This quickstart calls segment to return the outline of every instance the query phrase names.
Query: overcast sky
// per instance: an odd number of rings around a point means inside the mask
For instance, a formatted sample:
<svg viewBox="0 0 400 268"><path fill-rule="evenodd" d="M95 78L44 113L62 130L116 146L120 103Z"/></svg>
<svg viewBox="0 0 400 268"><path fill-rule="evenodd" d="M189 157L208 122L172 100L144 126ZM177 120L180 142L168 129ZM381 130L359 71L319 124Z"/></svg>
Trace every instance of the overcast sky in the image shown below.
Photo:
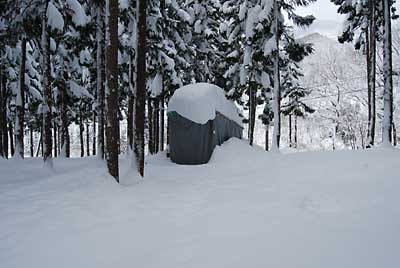
<svg viewBox="0 0 400 268"><path fill-rule="evenodd" d="M344 19L343 15L338 14L337 11L337 6L336 6L329 1L331 0L316 0L318 1L314 3L307 7L298 9L299 14L304 15L309 14L313 14L316 18L318 20L329 20L338 22L342 22Z"/></svg>

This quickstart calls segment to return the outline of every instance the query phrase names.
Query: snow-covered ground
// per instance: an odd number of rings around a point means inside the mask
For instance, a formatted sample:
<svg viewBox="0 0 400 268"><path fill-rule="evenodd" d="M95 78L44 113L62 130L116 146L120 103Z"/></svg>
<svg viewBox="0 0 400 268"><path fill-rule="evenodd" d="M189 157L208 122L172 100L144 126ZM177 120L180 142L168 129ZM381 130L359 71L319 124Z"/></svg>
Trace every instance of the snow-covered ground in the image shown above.
<svg viewBox="0 0 400 268"><path fill-rule="evenodd" d="M169 162L163 154L148 158L146 180L139 180L129 168L129 160L122 160L122 186L105 176L103 164L94 158L62 160L56 158L54 171L44 169L39 159L0 161L0 267L9 268L38 267L42 268L117 267L163 267L167 268L188 267L290 267L319 268L336 267L361 268L376 267L395 268L400 267L400 151L393 149L377 149L366 151L320 152L285 154L274 154L248 147L245 141L231 140L216 150L210 164L202 166L178 166Z"/></svg>

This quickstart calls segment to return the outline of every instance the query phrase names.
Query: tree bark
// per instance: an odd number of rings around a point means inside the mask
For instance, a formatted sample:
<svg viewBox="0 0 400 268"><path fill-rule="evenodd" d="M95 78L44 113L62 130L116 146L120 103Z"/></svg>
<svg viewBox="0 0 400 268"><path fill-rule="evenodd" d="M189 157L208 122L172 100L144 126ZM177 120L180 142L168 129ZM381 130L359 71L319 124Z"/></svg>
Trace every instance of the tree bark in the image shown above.
<svg viewBox="0 0 400 268"><path fill-rule="evenodd" d="M154 154L154 136L153 125L154 127L153 120L153 102L151 98L149 97L147 101L147 109L148 115L147 113L148 125L148 146L149 152L150 154Z"/></svg>
<svg viewBox="0 0 400 268"><path fill-rule="evenodd" d="M391 29L390 0L383 0L384 16L384 31L383 42L384 50L383 48L384 68L384 110L383 125L382 142L388 146L392 141L392 135L393 113L393 91L392 68L392 42Z"/></svg>
<svg viewBox="0 0 400 268"><path fill-rule="evenodd" d="M369 62L370 67L368 77L369 78L368 85L368 95L369 105L368 103L369 109L369 119L368 140L369 146L374 146L375 142L375 137L376 115L376 55L376 19L375 12L376 14L375 4L375 0L370 0L370 9L369 34L369 41L367 46Z"/></svg>
<svg viewBox="0 0 400 268"><path fill-rule="evenodd" d="M249 107L249 129L248 134L249 142L250 146L253 146L254 140L255 119L256 115L256 96L255 87L254 89L252 83L250 80L249 93L249 102L250 100Z"/></svg>
<svg viewBox="0 0 400 268"><path fill-rule="evenodd" d="M16 100L16 117L15 128L16 156L24 159L24 127L25 105L25 81L26 59L26 49L27 39L23 38L21 42L21 58L19 76L19 82L17 95Z"/></svg>
<svg viewBox="0 0 400 268"><path fill-rule="evenodd" d="M67 85L68 75L66 71L64 69L64 83L61 89L61 143L61 151L60 156L69 158L70 156L70 139L68 127L69 127L68 111L68 107L69 97L67 91Z"/></svg>
<svg viewBox="0 0 400 268"><path fill-rule="evenodd" d="M147 0L139 0L138 5L138 18L137 31L138 35L137 58L136 56L137 61L136 68L137 68L136 87L135 118L135 133L134 150L136 159L137 169L139 173L143 178L144 174L144 145L145 147L144 139L145 117L145 109L146 87L146 14Z"/></svg>
<svg viewBox="0 0 400 268"><path fill-rule="evenodd" d="M134 56L132 51L130 52L129 73L129 85L128 100L128 104L127 125L127 132L128 150L130 154L133 150L134 130L134 110L135 106L134 101L134 86L135 82L134 79Z"/></svg>
<svg viewBox="0 0 400 268"><path fill-rule="evenodd" d="M13 156L15 152L14 139L14 135L13 126L11 121L10 120L8 124L9 138L10 148L11 156Z"/></svg>
<svg viewBox="0 0 400 268"><path fill-rule="evenodd" d="M81 108L78 109L80 109L79 114L79 129L80 145L80 156L83 157L84 157L84 140L83 135L84 129L83 118Z"/></svg>
<svg viewBox="0 0 400 268"><path fill-rule="evenodd" d="M289 128L288 126L289 130L289 146L291 149L292 145L292 115L289 115Z"/></svg>
<svg viewBox="0 0 400 268"><path fill-rule="evenodd" d="M160 130L159 134L160 138L160 151L164 151L164 141L165 119L164 96L163 94L165 93L162 93L160 101L161 106L160 107Z"/></svg>
<svg viewBox="0 0 400 268"><path fill-rule="evenodd" d="M92 145L92 155L95 156L96 154L96 149L97 143L96 139L97 135L96 130L96 112L94 109L93 114L93 123L92 128L93 134L92 138L93 136Z"/></svg>
<svg viewBox="0 0 400 268"><path fill-rule="evenodd" d="M294 133L294 137L295 147L297 150L298 146L298 123L297 119L298 119L296 115L295 115Z"/></svg>
<svg viewBox="0 0 400 268"><path fill-rule="evenodd" d="M89 123L86 123L86 155L89 156L90 156L90 127Z"/></svg>
<svg viewBox="0 0 400 268"><path fill-rule="evenodd" d="M278 0L274 0L274 33L275 43L276 49L274 53L274 105L273 109L274 115L274 132L272 146L272 150L279 150L280 144L281 129L280 110L281 95L280 88L280 83L279 60L279 40L280 36L279 31L279 9Z"/></svg>
<svg viewBox="0 0 400 268"><path fill-rule="evenodd" d="M49 41L50 41L47 28L47 18L46 14L47 8L47 2L46 6L43 11L42 18L42 38L41 42L42 50L42 57L43 77L42 81L43 93L43 101L42 105L43 111L43 157L45 164L52 166L52 134L51 130L52 126L52 117L51 112L52 96L50 80L50 64L49 59L50 55L49 50Z"/></svg>
<svg viewBox="0 0 400 268"><path fill-rule="evenodd" d="M154 110L154 119L153 117L154 123L154 152L157 153L159 152L159 127L160 109L160 99L157 97L155 100L154 105L155 103Z"/></svg>
<svg viewBox="0 0 400 268"><path fill-rule="evenodd" d="M97 143L97 154L100 159L104 159L105 155L105 132L104 128L105 124L105 99L104 76L104 45L103 47L104 40L104 36L103 32L104 28L103 14L102 10L103 8L101 5L97 7L96 41L97 45L96 55L96 59L97 85L97 98L98 96L97 105L98 124Z"/></svg>
<svg viewBox="0 0 400 268"><path fill-rule="evenodd" d="M58 151L57 144L58 146L57 131L57 124L58 123L54 122L53 131L53 143L54 157L57 157L58 156L58 152L57 149Z"/></svg>
<svg viewBox="0 0 400 268"><path fill-rule="evenodd" d="M108 170L109 174L119 183L119 164L118 160L119 154L119 130L118 107L118 100L119 96L118 91L118 17L119 13L118 0L109 0L109 9L108 26L109 37L107 49L107 60L106 71L108 91L106 95L107 101L107 113L106 142L107 150L106 155Z"/></svg>
<svg viewBox="0 0 400 268"><path fill-rule="evenodd" d="M266 125L265 128L265 150L268 151L269 151L269 125Z"/></svg>
<svg viewBox="0 0 400 268"><path fill-rule="evenodd" d="M34 157L34 143L33 132L33 128L31 127L29 128L30 132L30 156L33 157Z"/></svg>
<svg viewBox="0 0 400 268"><path fill-rule="evenodd" d="M3 100L4 97L5 99L5 93L3 93L3 91L5 88L3 86L3 78L4 80L3 73L3 62L0 66L0 157L6 158L4 157L6 157L4 149L4 128L3 119L5 112L5 103ZM0 51L0 59L4 58L3 57L3 53L1 49Z"/></svg>

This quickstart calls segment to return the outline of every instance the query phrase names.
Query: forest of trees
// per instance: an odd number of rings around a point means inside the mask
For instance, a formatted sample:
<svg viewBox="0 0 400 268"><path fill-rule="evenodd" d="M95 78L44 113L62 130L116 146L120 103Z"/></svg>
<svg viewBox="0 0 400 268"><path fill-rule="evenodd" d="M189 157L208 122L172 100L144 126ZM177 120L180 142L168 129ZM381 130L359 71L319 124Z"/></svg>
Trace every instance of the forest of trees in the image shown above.
<svg viewBox="0 0 400 268"><path fill-rule="evenodd" d="M153 154L166 150L168 143L166 109L169 99L176 89L184 85L197 82L213 83L226 90L226 95L245 111L244 122L248 124L248 141L253 146L255 122L258 117L265 126L266 149L279 150L281 138L281 119L284 115L289 120L290 146L297 144L297 119L313 113L315 109L302 100L310 94L312 89L303 86L300 82L303 72L299 63L313 52L313 44L296 40L293 27L307 27L315 21L313 15L303 16L296 13L296 7L310 5L314 0L119 0L0 0L0 156L4 158L38 157L40 153L46 165L52 166L52 157L71 157L71 124L79 125L80 155L94 155L106 161L110 175L119 181L119 156L121 152L121 122L127 122L127 152L132 158L140 175L145 176L145 153ZM369 148L376 145L377 102L382 98L384 105L382 124L382 142L387 145L396 143L396 130L394 122L392 39L391 21L397 19L394 0L331 0L338 8L338 12L346 15L346 27L338 39L341 43L350 42L365 55L368 77L368 117L367 136ZM382 96L376 92L377 56L382 50L383 64L384 92ZM271 149L268 141L270 125L273 129ZM40 133L40 142L34 142L34 133ZM262 114L256 114L259 106L264 108Z"/></svg>

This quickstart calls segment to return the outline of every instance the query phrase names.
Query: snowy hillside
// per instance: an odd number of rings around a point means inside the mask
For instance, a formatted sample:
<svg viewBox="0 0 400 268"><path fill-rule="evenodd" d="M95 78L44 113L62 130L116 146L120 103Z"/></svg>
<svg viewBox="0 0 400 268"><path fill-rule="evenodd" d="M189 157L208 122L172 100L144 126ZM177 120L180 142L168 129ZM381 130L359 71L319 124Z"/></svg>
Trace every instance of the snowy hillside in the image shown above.
<svg viewBox="0 0 400 268"><path fill-rule="evenodd" d="M167 268L188 267L273 267L336 268L375 267L398 268L400 261L400 221L399 194L400 184L398 166L400 155L398 150L382 150L312 153L301 153L285 155L267 153L257 148L250 148L245 141L232 140L216 150L209 166L176 166L161 154L148 158L146 180L138 179L126 160L122 160L122 185L117 185L113 179L105 177L104 166L94 158L61 160L55 159L55 172L43 169L41 159L11 160L0 160L0 267L14 268L111 267L163 267Z"/></svg>
<svg viewBox="0 0 400 268"><path fill-rule="evenodd" d="M295 36L298 38L302 38L308 35L315 33L319 33L336 41L342 30L342 23L337 21L333 21L320 19L316 19L310 27L306 28L297 28L296 26L295 32Z"/></svg>

